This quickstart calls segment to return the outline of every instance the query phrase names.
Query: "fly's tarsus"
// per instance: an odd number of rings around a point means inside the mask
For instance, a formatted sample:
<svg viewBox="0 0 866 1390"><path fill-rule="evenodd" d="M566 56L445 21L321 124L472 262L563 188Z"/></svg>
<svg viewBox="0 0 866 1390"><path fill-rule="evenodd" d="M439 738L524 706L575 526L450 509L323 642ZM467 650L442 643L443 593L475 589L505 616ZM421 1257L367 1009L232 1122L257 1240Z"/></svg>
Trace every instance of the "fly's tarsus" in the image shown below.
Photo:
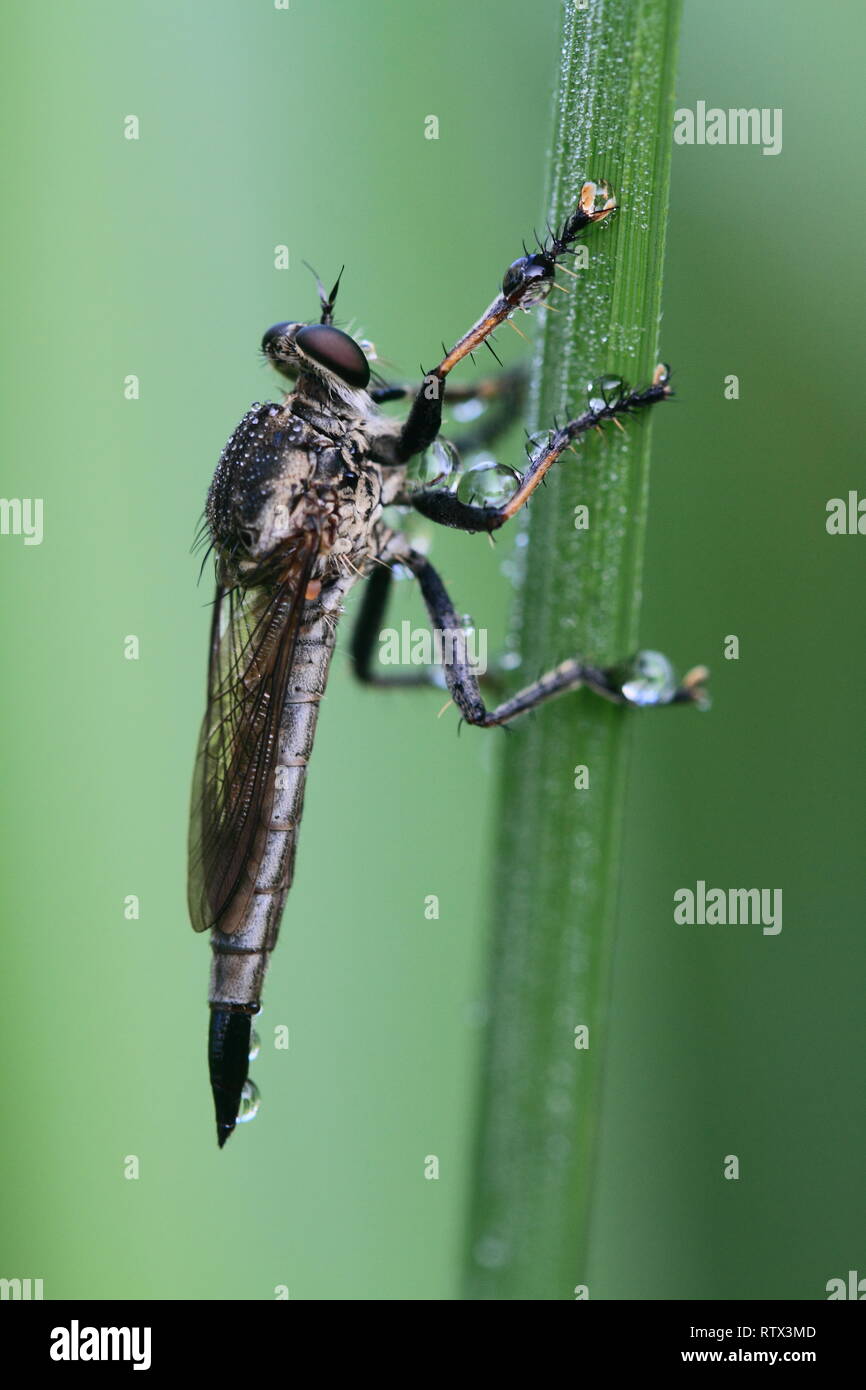
<svg viewBox="0 0 866 1390"><path fill-rule="evenodd" d="M616 208L616 200L607 183L586 182L583 186L578 206L557 233L551 233L547 240L539 243L539 250L533 254L526 253L509 266L502 281L502 293L510 310L517 308L527 311L546 298L553 286L557 259L572 253L572 244L587 227L608 217Z"/></svg>

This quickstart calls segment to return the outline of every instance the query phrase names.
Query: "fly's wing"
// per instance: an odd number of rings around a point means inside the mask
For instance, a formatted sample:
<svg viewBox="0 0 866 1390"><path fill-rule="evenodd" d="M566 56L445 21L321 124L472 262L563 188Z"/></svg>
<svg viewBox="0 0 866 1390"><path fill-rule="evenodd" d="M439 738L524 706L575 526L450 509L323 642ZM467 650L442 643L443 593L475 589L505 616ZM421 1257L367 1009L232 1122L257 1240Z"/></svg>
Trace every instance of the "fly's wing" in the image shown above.
<svg viewBox="0 0 866 1390"><path fill-rule="evenodd" d="M230 905L235 927L253 893L253 876L244 872L256 844L258 828L269 820L274 794L273 771L283 699L292 666L306 590L318 549L317 536L305 534L287 554L285 576L270 589L217 588L211 635L206 712L201 730L193 786L189 846L188 904L193 928L199 932L219 925Z"/></svg>

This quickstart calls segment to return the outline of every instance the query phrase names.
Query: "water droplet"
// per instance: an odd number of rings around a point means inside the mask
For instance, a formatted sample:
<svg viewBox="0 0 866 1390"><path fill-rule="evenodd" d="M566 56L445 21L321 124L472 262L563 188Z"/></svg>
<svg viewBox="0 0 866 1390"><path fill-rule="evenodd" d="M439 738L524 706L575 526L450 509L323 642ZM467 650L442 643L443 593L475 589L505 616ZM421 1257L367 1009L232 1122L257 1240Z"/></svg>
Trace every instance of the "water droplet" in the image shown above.
<svg viewBox="0 0 866 1390"><path fill-rule="evenodd" d="M589 388L589 393L594 397L600 397L606 406L616 405L626 393L625 383L621 377L613 375L604 375L592 382Z"/></svg>
<svg viewBox="0 0 866 1390"><path fill-rule="evenodd" d="M587 391L587 400L589 409L596 413L600 413L617 404L625 394L625 385L621 377L611 375L600 376L588 384Z"/></svg>
<svg viewBox="0 0 866 1390"><path fill-rule="evenodd" d="M468 505L485 506L501 506L510 499L519 484L521 476L518 472L508 466L490 461L485 461L466 472L460 480L457 489L458 499Z"/></svg>
<svg viewBox="0 0 866 1390"><path fill-rule="evenodd" d="M392 530L401 530L405 521L405 517L402 509L394 505L390 505L382 509L381 518L382 524Z"/></svg>
<svg viewBox="0 0 866 1390"><path fill-rule="evenodd" d="M674 673L670 663L664 655L655 651L645 650L639 652L619 669L619 682L623 695L634 704L648 706L668 703L676 689Z"/></svg>
<svg viewBox="0 0 866 1390"><path fill-rule="evenodd" d="M476 396L468 400L457 403L452 408L453 417L460 422L467 422L479 418L487 409L486 403Z"/></svg>
<svg viewBox="0 0 866 1390"><path fill-rule="evenodd" d="M487 1234L482 1236L476 1244L473 1252L476 1263L484 1268L493 1269L501 1268L506 1262L508 1254L508 1243L500 1237L493 1234Z"/></svg>
<svg viewBox="0 0 866 1390"><path fill-rule="evenodd" d="M460 470L460 460L455 449L447 440L437 439L429 448L409 465L407 476L411 484L427 488L434 487L448 487L453 483Z"/></svg>
<svg viewBox="0 0 866 1390"><path fill-rule="evenodd" d="M530 460L538 452L547 447L550 435L549 431L540 431L528 436L525 442L524 447L525 452Z"/></svg>
<svg viewBox="0 0 866 1390"><path fill-rule="evenodd" d="M254 1118L258 1110L260 1102L260 1093L254 1082L248 1078L245 1082L242 1090L237 1119L238 1124L248 1122Z"/></svg>
<svg viewBox="0 0 866 1390"><path fill-rule="evenodd" d="M249 1049L249 1060L252 1061L259 1055L261 1044L260 1036L256 1030L252 1029L251 1031Z"/></svg>

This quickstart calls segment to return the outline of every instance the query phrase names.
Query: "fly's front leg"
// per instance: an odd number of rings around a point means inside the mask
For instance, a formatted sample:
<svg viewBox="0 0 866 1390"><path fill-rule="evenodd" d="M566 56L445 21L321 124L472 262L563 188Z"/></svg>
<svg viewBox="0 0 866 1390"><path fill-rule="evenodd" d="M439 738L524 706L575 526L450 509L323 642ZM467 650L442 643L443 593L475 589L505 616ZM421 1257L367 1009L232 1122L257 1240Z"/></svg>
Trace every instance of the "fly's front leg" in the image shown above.
<svg viewBox="0 0 866 1390"><path fill-rule="evenodd" d="M591 397L587 410L561 428L552 429L545 442L531 458L529 466L517 480L514 492L506 503L499 505L478 505L464 502L452 491L431 489L414 492L407 500L424 516L440 524L469 532L494 531L511 519L527 501L552 466L581 435L607 421L629 414L670 397L669 370L663 363L656 368L651 385L643 389L631 390L616 378L604 379L598 386L599 394Z"/></svg>
<svg viewBox="0 0 866 1390"><path fill-rule="evenodd" d="M578 206L557 233L553 234L533 253L527 252L511 264L504 275L500 291L481 316L424 379L405 422L398 434L385 435L373 442L372 456L385 465L404 463L430 446L440 431L445 382L449 374L458 363L489 341L496 329L518 309L528 310L547 297L554 283L557 262L572 251L572 243L586 227L607 217L616 207L616 201L606 183L597 184L590 182L583 185Z"/></svg>
<svg viewBox="0 0 866 1390"><path fill-rule="evenodd" d="M669 661L659 653L642 651L629 660L609 668L597 667L576 657L568 660L492 709L486 707L479 687L477 671L470 650L469 636L455 611L440 577L424 556L411 551L403 560L418 579L431 621L441 646L445 679L455 705L468 723L483 727L502 725L558 695L585 686L607 700L626 706L640 707L687 703L706 707L707 698L702 685L709 675L705 667L695 667L677 685Z"/></svg>
<svg viewBox="0 0 866 1390"><path fill-rule="evenodd" d="M469 415L457 419L473 419L468 428L456 431L448 430L447 437L459 455L464 455L490 445L521 416L526 397L529 375L526 367L519 365L481 380L469 386L448 386L447 401L448 407L477 406L479 411L477 421ZM416 385L393 385L371 389L370 395L377 404L404 399L415 395L420 388Z"/></svg>
<svg viewBox="0 0 866 1390"><path fill-rule="evenodd" d="M499 393L503 379L509 373L502 373L469 385L459 386L449 386L448 397L449 404L469 402L477 398L490 399ZM368 387L368 393L376 405L406 400L417 395L421 388L417 381L412 383L393 383Z"/></svg>

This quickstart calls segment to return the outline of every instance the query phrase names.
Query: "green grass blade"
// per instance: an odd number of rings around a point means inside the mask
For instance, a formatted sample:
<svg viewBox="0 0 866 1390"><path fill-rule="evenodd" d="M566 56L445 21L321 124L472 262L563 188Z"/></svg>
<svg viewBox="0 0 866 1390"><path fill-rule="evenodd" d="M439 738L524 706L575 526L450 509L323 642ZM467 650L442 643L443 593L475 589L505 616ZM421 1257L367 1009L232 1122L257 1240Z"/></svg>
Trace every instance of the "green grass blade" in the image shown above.
<svg viewBox="0 0 866 1390"><path fill-rule="evenodd" d="M570 1299L585 1280L589 1218L620 845L626 724L630 718L679 715L632 715L582 692L547 706L504 739L490 994L467 1261L467 1297L484 1299ZM674 81L680 5L676 0L566 0L552 164L549 222L556 226L575 205L584 179L608 179L620 200L617 213L584 236L590 260L577 279L558 275L572 292L550 296L558 314L541 311L544 321L534 414L540 426L581 413L590 379L608 373L645 384L658 360L662 273L672 137ZM637 644L652 419L643 417L584 441L577 458L567 453L532 504L516 622L523 683L570 654L579 653L605 663L630 654ZM574 1029L585 1024L590 1030L589 1050L576 1050ZM589 767L589 790L574 790L574 768ZM575 506L589 506L589 529L575 529Z"/></svg>

